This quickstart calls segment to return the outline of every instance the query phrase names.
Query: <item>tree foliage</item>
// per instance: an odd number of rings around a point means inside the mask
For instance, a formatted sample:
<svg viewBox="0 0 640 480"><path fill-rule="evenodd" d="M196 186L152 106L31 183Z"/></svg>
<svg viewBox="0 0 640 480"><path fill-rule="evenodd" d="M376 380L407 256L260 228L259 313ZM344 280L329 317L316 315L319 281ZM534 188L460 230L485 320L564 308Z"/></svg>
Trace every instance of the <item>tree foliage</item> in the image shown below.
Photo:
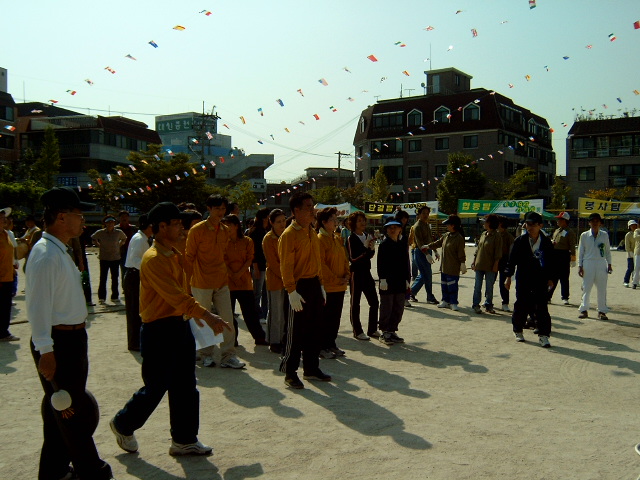
<svg viewBox="0 0 640 480"><path fill-rule="evenodd" d="M567 206L567 202L571 188L567 184L565 177L559 176L555 176L554 182L551 188L552 194L551 201L548 206L549 209L560 209L564 210Z"/></svg>
<svg viewBox="0 0 640 480"><path fill-rule="evenodd" d="M527 188L528 184L536 181L536 172L530 167L525 167L518 170L505 182L500 182L490 179L491 189L496 200L503 200L529 198L535 197L537 195L527 195Z"/></svg>
<svg viewBox="0 0 640 480"><path fill-rule="evenodd" d="M389 183L384 171L384 167L381 165L376 172L375 176L368 181L366 186L368 190L364 195L364 200L372 202L383 202L389 199L390 192Z"/></svg>
<svg viewBox="0 0 640 480"><path fill-rule="evenodd" d="M613 187L598 189L592 189L585 192L585 196L589 198L601 200L609 200L614 199L621 200L620 193L624 193Z"/></svg>
<svg viewBox="0 0 640 480"><path fill-rule="evenodd" d="M319 189L314 190L311 192L316 203L332 205L343 203L343 198L342 191L335 186L327 186Z"/></svg>
<svg viewBox="0 0 640 480"><path fill-rule="evenodd" d="M55 176L60 172L60 154L59 143L52 126L48 125L45 130L44 135L44 139L39 157L31 164L30 175L31 179L46 189L49 189L56 185Z"/></svg>
<svg viewBox="0 0 640 480"><path fill-rule="evenodd" d="M110 181L102 177L95 169L88 172L94 183L91 195L106 213L120 210L123 204L131 205L141 211L147 211L156 204L163 201L167 201L175 203L188 202L201 206L214 189L206 183L206 172L198 168L195 164L189 163L189 155L181 153L175 155L165 160L160 145L149 145L148 150L144 152L130 152L126 159L135 167L135 171L128 165L117 166L113 170Z"/></svg>
<svg viewBox="0 0 640 480"><path fill-rule="evenodd" d="M447 213L452 213L457 212L458 198L479 199L484 197L487 180L486 175L478 169L478 164L473 162L473 157L458 152L449 154L448 159L447 173L443 179L439 182L437 189L437 197L439 204L439 211Z"/></svg>
<svg viewBox="0 0 640 480"><path fill-rule="evenodd" d="M229 201L237 203L241 212L243 212L243 218L247 217L247 211L254 211L257 207L257 200L251 182L245 180L229 189L227 197Z"/></svg>
<svg viewBox="0 0 640 480"><path fill-rule="evenodd" d="M344 202L347 202L359 209L363 209L364 207L365 183L356 183L353 187L347 188L341 191Z"/></svg>

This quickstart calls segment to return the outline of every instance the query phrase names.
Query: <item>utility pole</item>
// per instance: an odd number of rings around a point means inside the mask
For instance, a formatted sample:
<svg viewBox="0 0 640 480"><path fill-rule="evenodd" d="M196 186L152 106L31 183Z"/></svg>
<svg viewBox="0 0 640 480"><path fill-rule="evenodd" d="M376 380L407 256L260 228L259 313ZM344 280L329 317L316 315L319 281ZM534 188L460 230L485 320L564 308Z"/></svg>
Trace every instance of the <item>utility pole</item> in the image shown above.
<svg viewBox="0 0 640 480"><path fill-rule="evenodd" d="M336 185L339 190L340 187L341 167L341 157L344 156L348 157L352 155L351 154L339 152L334 153L339 156L338 157L338 166L337 177L337 181Z"/></svg>

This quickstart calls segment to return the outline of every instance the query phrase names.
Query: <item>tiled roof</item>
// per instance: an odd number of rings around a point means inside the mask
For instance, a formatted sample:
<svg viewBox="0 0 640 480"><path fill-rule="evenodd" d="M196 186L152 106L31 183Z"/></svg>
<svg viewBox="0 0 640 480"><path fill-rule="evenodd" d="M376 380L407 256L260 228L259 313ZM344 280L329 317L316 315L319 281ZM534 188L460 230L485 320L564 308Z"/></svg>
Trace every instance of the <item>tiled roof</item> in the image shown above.
<svg viewBox="0 0 640 480"><path fill-rule="evenodd" d="M579 121L574 123L568 133L575 136L582 136L604 134L627 133L640 133L640 117L624 117L620 118L597 120Z"/></svg>

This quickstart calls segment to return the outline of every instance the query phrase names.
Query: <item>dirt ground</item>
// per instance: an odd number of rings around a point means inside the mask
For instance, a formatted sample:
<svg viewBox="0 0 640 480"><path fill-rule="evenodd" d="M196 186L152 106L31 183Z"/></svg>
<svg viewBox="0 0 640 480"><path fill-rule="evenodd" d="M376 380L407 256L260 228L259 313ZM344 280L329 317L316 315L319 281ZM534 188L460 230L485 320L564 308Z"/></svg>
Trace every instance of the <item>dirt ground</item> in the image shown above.
<svg viewBox="0 0 640 480"><path fill-rule="evenodd" d="M525 330L526 344L514 342L508 313L476 315L471 309L473 278L469 273L460 279L461 311L455 312L420 303L405 311L399 332L407 343L388 347L376 341L360 342L351 337L347 294L338 344L348 355L339 360L321 360L321 368L333 376L332 383L306 382L304 391L287 390L277 369L279 357L254 344L241 320L239 357L248 364L244 371L196 366L200 393L200 440L215 447L213 457L176 459L167 455L170 442L167 399L136 434L141 448L138 454L126 454L117 446L107 423L141 385L139 356L127 351L124 306L95 307L89 317L90 357L91 367L88 386L100 403L101 420L94 437L101 456L111 464L116 479L127 479L345 479L636 479L640 471L640 458L632 449L640 440L640 416L629 409L638 401L640 317L640 290L623 289L622 278L626 264L625 252L613 252L614 271L608 286L609 321L578 318L580 284L576 268L571 271L571 307L560 305L559 290L550 308L553 324L552 349L542 349L531 331ZM3 414L0 418L0 479L36 479L42 432L40 409L42 392L28 347L30 332L25 316L24 294L18 294L12 333L21 337L20 342L0 344L0 396ZM89 255L93 289L97 291L97 256ZM434 293L440 298L439 276L434 274Z"/></svg>

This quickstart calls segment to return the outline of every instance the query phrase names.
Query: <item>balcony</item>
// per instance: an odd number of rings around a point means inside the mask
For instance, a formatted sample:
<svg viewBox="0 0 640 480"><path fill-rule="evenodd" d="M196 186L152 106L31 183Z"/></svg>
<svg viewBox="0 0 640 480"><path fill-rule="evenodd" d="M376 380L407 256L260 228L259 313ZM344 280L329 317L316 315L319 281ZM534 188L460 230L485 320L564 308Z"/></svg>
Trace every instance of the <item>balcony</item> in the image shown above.
<svg viewBox="0 0 640 480"><path fill-rule="evenodd" d="M640 146L626 146L622 147L613 147L602 149L575 149L571 150L571 158L578 159L582 158L611 157L635 156L640 155Z"/></svg>
<svg viewBox="0 0 640 480"><path fill-rule="evenodd" d="M608 186L611 187L616 187L616 188L628 186L636 186L640 185L638 182L640 181L640 175L626 175L624 176L610 176L608 179Z"/></svg>

